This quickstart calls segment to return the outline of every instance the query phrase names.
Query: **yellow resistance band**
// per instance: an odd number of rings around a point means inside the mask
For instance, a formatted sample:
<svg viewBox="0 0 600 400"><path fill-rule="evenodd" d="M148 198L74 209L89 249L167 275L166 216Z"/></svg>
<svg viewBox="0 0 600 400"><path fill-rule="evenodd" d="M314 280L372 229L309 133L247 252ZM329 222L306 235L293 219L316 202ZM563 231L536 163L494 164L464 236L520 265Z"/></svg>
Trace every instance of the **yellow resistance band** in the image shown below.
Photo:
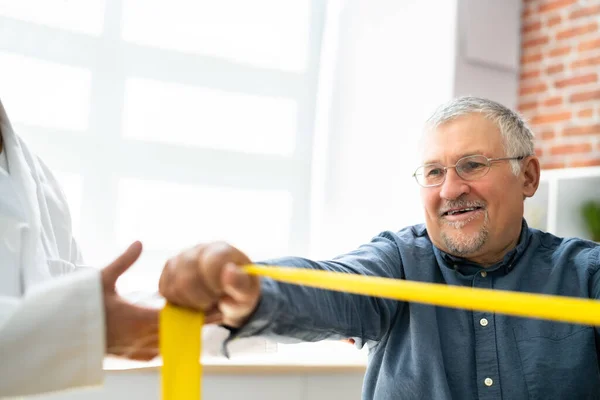
<svg viewBox="0 0 600 400"><path fill-rule="evenodd" d="M524 317L536 318L588 325L600 325L600 302L590 299L463 287L441 284L428 283L334 272L283 267L249 265L242 268L249 274L267 277L283 282L357 294L457 308L491 312ZM167 305L161 312L160 340L163 359L162 377L163 393L163 400L199 400L201 395L200 337L203 315Z"/></svg>
<svg viewBox="0 0 600 400"><path fill-rule="evenodd" d="M275 267L251 265L243 267L248 274L270 277L278 281L350 293L457 308L491 312L517 316L544 319L589 325L600 325L600 302L595 300L562 296L536 294L498 290L454 286L452 285L428 283L343 273L283 267Z"/></svg>
<svg viewBox="0 0 600 400"><path fill-rule="evenodd" d="M168 304L161 310L159 327L160 347L163 364L161 371L162 400L201 400L201 391L202 369L200 361L201 353L201 332L205 314L176 307Z"/></svg>

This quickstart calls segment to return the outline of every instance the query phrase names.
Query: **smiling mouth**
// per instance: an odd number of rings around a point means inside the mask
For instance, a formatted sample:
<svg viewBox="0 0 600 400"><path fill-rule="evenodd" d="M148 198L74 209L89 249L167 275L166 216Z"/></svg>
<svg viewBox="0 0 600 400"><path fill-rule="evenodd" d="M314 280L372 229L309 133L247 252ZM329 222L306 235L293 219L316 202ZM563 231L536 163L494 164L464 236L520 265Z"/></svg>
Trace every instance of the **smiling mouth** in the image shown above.
<svg viewBox="0 0 600 400"><path fill-rule="evenodd" d="M450 216L459 215L471 212L477 211L482 209L483 208L479 206L476 206L472 207L467 207L459 209L447 211L442 214L442 217L446 216Z"/></svg>

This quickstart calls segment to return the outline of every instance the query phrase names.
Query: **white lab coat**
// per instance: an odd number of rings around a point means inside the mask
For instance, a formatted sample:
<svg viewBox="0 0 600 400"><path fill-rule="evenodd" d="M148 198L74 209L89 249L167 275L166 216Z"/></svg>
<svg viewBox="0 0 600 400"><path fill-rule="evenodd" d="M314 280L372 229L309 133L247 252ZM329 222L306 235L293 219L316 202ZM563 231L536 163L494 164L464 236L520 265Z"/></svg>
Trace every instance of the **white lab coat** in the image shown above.
<svg viewBox="0 0 600 400"><path fill-rule="evenodd" d="M8 162L8 175L0 169L0 397L33 394L75 387L101 384L103 377L102 368L105 346L105 334L101 279L99 271L91 268L77 268L81 263L80 252L72 236L71 220L65 197L52 173L27 147L14 133L3 107L0 102L0 130Z"/></svg>

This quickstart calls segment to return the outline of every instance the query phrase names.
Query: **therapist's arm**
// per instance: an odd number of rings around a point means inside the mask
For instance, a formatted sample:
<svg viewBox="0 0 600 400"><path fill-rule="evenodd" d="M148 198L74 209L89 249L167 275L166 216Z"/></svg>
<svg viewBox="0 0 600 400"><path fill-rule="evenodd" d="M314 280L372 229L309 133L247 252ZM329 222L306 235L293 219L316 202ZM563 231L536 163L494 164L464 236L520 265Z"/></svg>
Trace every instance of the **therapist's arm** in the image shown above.
<svg viewBox="0 0 600 400"><path fill-rule="evenodd" d="M142 248L141 243L135 242L114 262L102 270L103 300L105 312L106 338L106 353L138 360L149 360L158 355L158 320L159 310L131 304L117 294L115 287L117 279L139 258Z"/></svg>
<svg viewBox="0 0 600 400"><path fill-rule="evenodd" d="M157 349L158 311L147 309L129 304L118 296L114 287L117 278L140 256L141 245L136 243L114 262L101 271L89 269L62 276L32 288L24 298L0 297L0 397L26 395L101 384L103 379L102 362L106 352L138 359L149 359L155 357Z"/></svg>

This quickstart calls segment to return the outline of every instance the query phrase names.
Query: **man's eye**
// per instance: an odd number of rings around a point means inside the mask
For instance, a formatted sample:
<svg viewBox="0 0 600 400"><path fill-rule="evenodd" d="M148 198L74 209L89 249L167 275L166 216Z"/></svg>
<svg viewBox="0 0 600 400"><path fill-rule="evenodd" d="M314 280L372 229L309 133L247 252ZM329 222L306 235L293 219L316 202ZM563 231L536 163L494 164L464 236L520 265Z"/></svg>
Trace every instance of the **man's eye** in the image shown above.
<svg viewBox="0 0 600 400"><path fill-rule="evenodd" d="M468 162L466 162L462 167L463 170L466 171L471 171L479 169L485 166L484 165L484 164L478 162L470 161Z"/></svg>
<svg viewBox="0 0 600 400"><path fill-rule="evenodd" d="M434 168L427 170L426 176L431 177L437 176L442 174L443 172L441 168Z"/></svg>

